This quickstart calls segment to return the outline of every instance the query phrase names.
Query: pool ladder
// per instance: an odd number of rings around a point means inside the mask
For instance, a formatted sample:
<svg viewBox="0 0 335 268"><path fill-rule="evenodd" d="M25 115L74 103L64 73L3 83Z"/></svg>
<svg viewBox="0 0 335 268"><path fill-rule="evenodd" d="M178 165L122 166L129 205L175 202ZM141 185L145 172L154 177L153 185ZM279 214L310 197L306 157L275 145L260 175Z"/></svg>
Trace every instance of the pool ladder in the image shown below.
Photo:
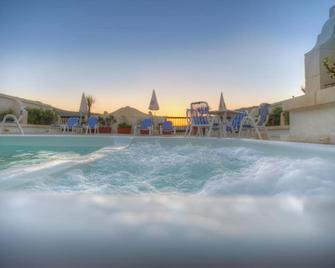
<svg viewBox="0 0 335 268"><path fill-rule="evenodd" d="M7 119L11 118L14 122L18 128L20 132L21 135L24 135L24 132L19 122L19 121L15 115L11 114L6 114L8 115L5 115L2 121L1 126L1 131L0 133L3 133L4 127L4 125L7 120Z"/></svg>

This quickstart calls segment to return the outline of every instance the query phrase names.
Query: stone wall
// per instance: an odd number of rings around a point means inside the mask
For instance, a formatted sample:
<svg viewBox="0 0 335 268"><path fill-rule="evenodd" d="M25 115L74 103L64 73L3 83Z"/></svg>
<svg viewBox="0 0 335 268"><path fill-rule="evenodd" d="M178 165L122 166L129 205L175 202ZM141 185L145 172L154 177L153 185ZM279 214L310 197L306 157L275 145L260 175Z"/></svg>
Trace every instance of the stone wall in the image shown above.
<svg viewBox="0 0 335 268"><path fill-rule="evenodd" d="M291 111L290 116L290 140L297 141L311 142L318 143L331 143L335 144L335 105L330 104L326 104L321 106L313 106L303 110L299 110Z"/></svg>
<svg viewBox="0 0 335 268"><path fill-rule="evenodd" d="M335 87L330 85L335 83L335 79L331 78L323 64L323 60L327 57L335 60L335 6L330 9L330 16L328 20L324 25L314 48L305 55L305 60L306 94L302 96L288 100L283 103L283 109L290 112L290 122L289 139L295 141L325 143L331 143L335 144Z"/></svg>

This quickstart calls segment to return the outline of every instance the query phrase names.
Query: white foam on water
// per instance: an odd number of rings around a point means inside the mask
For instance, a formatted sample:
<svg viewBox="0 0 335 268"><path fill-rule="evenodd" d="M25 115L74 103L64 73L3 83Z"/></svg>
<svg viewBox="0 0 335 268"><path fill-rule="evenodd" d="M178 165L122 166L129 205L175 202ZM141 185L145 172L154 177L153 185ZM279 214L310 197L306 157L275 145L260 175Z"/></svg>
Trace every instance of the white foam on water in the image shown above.
<svg viewBox="0 0 335 268"><path fill-rule="evenodd" d="M208 181L200 193L209 195L218 194L232 194L236 193L241 194L265 194L269 195L288 194L302 195L305 194L330 194L335 193L335 175L333 172L335 169L335 163L318 158L302 159L279 158L271 157L261 157L249 166L231 174L219 174Z"/></svg>
<svg viewBox="0 0 335 268"><path fill-rule="evenodd" d="M31 185L36 185L36 189L44 189L40 186L45 184L45 179L53 175L65 174L69 170L75 169L78 166L87 164L93 162L111 152L117 150L122 150L128 146L119 146L117 147L106 147L92 153L82 156L75 153L62 153L42 151L35 155L33 160L31 159L20 161L14 164L8 168L0 171L0 190L5 190L13 188L16 189L21 186L25 187ZM31 156L31 153L25 153L24 156ZM22 157L22 154L16 156Z"/></svg>
<svg viewBox="0 0 335 268"><path fill-rule="evenodd" d="M270 154L256 148L249 148L240 146L232 147L219 147L197 146L188 144L176 146L162 146L158 143L152 144L145 142L116 147L108 147L84 156L73 155L65 159L56 159L28 167L9 168L0 172L0 189L22 189L34 191L79 192L88 192L108 194L139 194L148 193L171 194L186 194L210 196L217 195L308 195L335 194L335 163L329 159L316 156L312 157L300 156L288 156L276 155L275 151Z"/></svg>

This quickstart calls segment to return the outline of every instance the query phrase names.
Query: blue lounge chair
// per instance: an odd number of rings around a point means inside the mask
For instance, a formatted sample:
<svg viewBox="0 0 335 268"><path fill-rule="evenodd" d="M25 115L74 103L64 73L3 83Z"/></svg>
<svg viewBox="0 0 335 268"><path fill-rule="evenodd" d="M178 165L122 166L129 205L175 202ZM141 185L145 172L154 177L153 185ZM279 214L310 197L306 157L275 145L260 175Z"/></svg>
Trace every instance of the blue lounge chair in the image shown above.
<svg viewBox="0 0 335 268"><path fill-rule="evenodd" d="M171 134L176 135L176 130L171 121L164 121L160 128L160 134L162 135L166 134L170 134L171 136Z"/></svg>
<svg viewBox="0 0 335 268"><path fill-rule="evenodd" d="M91 134L93 129L93 133L96 134L99 132L99 127L98 118L96 117L91 116L87 121L86 130L86 134L90 133Z"/></svg>
<svg viewBox="0 0 335 268"><path fill-rule="evenodd" d="M234 115L225 130L233 135L238 134L240 130L241 124L244 119L247 115L247 111L239 111Z"/></svg>
<svg viewBox="0 0 335 268"><path fill-rule="evenodd" d="M190 104L190 109L187 109L187 113L186 111L187 116L188 126L185 135L191 136L189 135L191 135L194 128L198 129L197 130L196 135L201 136L203 135L205 130L210 128L210 124L209 109L208 103L203 101L199 101L201 102L195 102Z"/></svg>
<svg viewBox="0 0 335 268"><path fill-rule="evenodd" d="M79 129L79 118L75 117L71 117L69 118L68 119L66 124L62 126L63 132L72 131L73 134L75 130Z"/></svg>
<svg viewBox="0 0 335 268"><path fill-rule="evenodd" d="M259 139L263 139L263 137L261 133L262 132L264 133L267 139L269 139L269 136L266 127L266 125L268 121L271 108L270 104L264 103L259 106L258 111L258 115L259 116L255 117L251 114L249 114L244 118L243 119L240 126L239 135L240 137L244 130L249 130L251 133L253 130Z"/></svg>
<svg viewBox="0 0 335 268"><path fill-rule="evenodd" d="M139 133L136 134L147 134L152 135L153 133L153 119L151 118L146 118L142 120L140 124L135 130L135 135L138 129Z"/></svg>

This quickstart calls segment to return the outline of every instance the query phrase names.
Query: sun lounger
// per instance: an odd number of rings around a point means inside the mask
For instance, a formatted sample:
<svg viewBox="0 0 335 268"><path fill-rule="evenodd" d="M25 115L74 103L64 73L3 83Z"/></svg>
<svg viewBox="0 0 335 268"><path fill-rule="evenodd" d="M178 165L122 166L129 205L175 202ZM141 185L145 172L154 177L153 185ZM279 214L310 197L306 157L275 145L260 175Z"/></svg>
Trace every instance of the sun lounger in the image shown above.
<svg viewBox="0 0 335 268"><path fill-rule="evenodd" d="M96 134L99 132L99 127L98 118L96 117L91 116L87 121L87 125L85 126L86 130L86 134L90 133L91 134L93 129L93 133Z"/></svg>
<svg viewBox="0 0 335 268"><path fill-rule="evenodd" d="M62 129L63 133L68 132L66 131L71 131L73 133L78 129L80 128L79 123L79 118L75 117L70 117L67 121L67 123L66 124L62 126Z"/></svg>
<svg viewBox="0 0 335 268"><path fill-rule="evenodd" d="M163 135L172 135L170 134L176 135L176 130L171 121L164 121L160 128L160 134Z"/></svg>
<svg viewBox="0 0 335 268"><path fill-rule="evenodd" d="M135 134L149 135L152 135L153 133L153 119L151 118L146 118L142 120L137 128L136 127ZM140 133L137 133L138 132Z"/></svg>
<svg viewBox="0 0 335 268"><path fill-rule="evenodd" d="M263 139L262 133L264 133L266 138L269 139L269 136L266 127L266 125L268 121L271 108L272 107L268 104L264 103L259 106L258 110L258 114L256 117L251 114L249 114L243 118L243 119L240 126L239 135L241 137L243 131L247 130L250 134L251 135L252 135L254 131L255 133L259 139Z"/></svg>
<svg viewBox="0 0 335 268"><path fill-rule="evenodd" d="M205 131L209 129L210 125L209 108L208 103L203 101L199 101L201 102L195 102L191 103L190 108L189 110L188 108L186 113L187 115L188 126L185 135L191 136L193 129L196 129L196 135L201 136L203 136Z"/></svg>

